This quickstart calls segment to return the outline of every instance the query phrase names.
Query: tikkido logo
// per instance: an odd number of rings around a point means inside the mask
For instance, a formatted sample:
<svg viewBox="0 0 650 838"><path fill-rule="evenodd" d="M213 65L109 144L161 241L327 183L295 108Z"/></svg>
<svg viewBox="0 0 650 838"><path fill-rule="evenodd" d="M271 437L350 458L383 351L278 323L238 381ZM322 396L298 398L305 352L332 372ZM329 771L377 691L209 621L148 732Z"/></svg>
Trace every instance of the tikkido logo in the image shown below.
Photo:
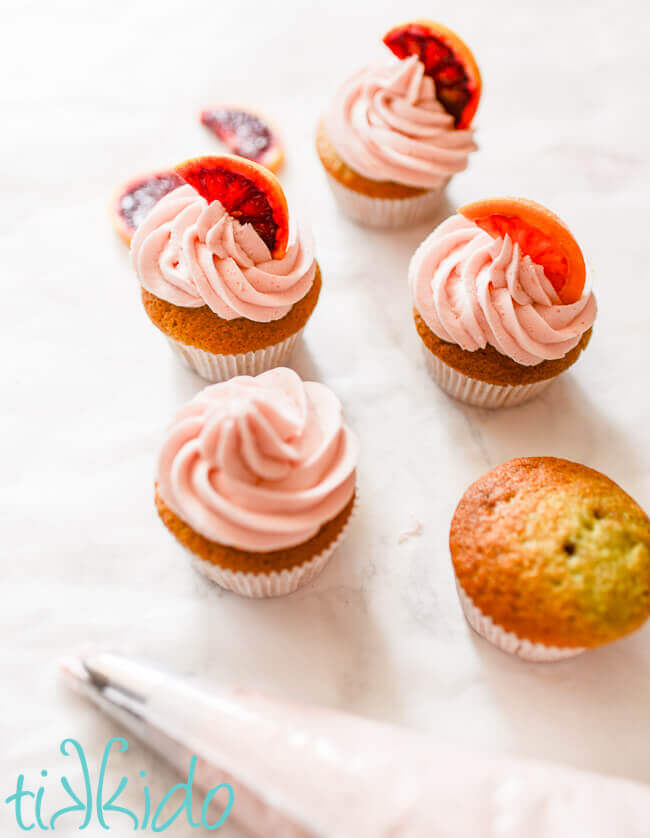
<svg viewBox="0 0 650 838"><path fill-rule="evenodd" d="M81 793L77 794L66 776L60 777L60 785L67 796L68 805L46 814L45 787L42 783L35 792L26 788L24 774L18 776L15 790L4 802L13 808L16 822L21 831L30 831L35 828L42 830L55 830L61 818L72 819L76 813L80 821L77 828L84 831L95 817L100 826L107 830L115 828L122 832L128 821L132 830L162 832L168 828L184 813L190 827L214 831L225 823L234 805L234 790L226 781L208 790L201 803L200 816L196 820L193 811L193 790L197 760L196 756L190 756L187 781L173 786L165 793L157 806L153 806L149 787L143 783L143 811L137 814L130 809L116 804L130 781L124 775L111 795L106 799L105 781L110 752L115 744L118 753L128 751L128 741L118 736L110 739L105 747L94 790L84 749L76 740L70 738L61 741L60 752L65 757L77 757L81 775ZM170 800L180 791L183 795L180 805L170 814L173 804ZM213 823L209 823L209 815L214 817L220 810L222 815ZM47 778L48 772L42 769L41 778ZM139 771L139 777L145 779L146 771ZM215 811L210 812L210 805L215 802ZM111 814L110 823L105 818Z"/></svg>

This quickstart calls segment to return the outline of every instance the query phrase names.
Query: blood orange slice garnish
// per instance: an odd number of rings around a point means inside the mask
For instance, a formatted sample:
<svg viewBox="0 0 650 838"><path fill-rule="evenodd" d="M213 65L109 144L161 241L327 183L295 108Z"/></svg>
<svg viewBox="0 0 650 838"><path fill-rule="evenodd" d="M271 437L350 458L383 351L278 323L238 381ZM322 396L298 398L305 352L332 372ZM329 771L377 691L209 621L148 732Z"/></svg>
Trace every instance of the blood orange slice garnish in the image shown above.
<svg viewBox="0 0 650 838"><path fill-rule="evenodd" d="M132 235L151 209L160 199L183 183L181 177L174 172L167 170L139 176L130 180L122 185L117 189L111 202L110 212L113 223L117 231L127 244L130 243Z"/></svg>
<svg viewBox="0 0 650 838"><path fill-rule="evenodd" d="M393 27L382 40L400 60L416 54L424 65L426 73L433 78L438 100L449 114L454 117L455 127L460 129L469 127L477 109L480 98L482 84L479 70L471 50L454 32L441 24L426 20L418 20Z"/></svg>
<svg viewBox="0 0 650 838"><path fill-rule="evenodd" d="M201 114L201 122L207 127L235 154L254 161L274 172L279 171L284 159L283 148L277 135L266 120L248 109L224 104L203 110Z"/></svg>
<svg viewBox="0 0 650 838"><path fill-rule="evenodd" d="M188 160L176 166L175 170L183 180L191 185L208 201L218 200L230 215L242 224L250 223L270 249L273 258L282 258L286 252L289 229L289 218L287 202L281 185L276 177L265 167L243 158L229 155L204 156Z"/></svg>
<svg viewBox="0 0 650 838"><path fill-rule="evenodd" d="M509 236L532 261L543 267L547 279L551 282L562 302L568 304L578 301L582 295L586 278L585 262L580 248L564 222L544 206L528 199L507 197L480 200L463 206L457 211L495 238Z"/></svg>

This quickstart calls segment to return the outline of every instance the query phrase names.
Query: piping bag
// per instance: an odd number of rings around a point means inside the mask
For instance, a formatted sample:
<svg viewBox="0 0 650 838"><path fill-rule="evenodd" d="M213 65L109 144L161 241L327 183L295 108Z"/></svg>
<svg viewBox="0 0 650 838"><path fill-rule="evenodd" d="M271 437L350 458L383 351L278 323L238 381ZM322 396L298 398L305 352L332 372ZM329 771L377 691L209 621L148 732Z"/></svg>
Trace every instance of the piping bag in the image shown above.
<svg viewBox="0 0 650 838"><path fill-rule="evenodd" d="M451 745L441 745L422 734L320 707L283 702L244 688L225 688L209 694L170 674L110 652L91 652L63 660L61 667L69 686L95 703L186 776L191 755L198 757L194 785L205 792L222 782L229 782L235 791L231 817L257 838L514 838L557 838L568 834L575 838L648 837L650 826L650 786L549 764L463 752Z"/></svg>

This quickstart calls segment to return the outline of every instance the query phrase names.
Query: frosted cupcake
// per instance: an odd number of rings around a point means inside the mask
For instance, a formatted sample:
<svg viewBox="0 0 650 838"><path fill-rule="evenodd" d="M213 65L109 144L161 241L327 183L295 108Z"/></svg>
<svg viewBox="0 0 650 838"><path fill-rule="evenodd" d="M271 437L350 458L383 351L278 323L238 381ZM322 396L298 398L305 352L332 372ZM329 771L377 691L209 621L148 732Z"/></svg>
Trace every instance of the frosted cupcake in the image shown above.
<svg viewBox="0 0 650 838"><path fill-rule="evenodd" d="M206 388L179 411L169 429L159 457L156 488L156 506L163 523L193 555L197 568L222 587L252 598L290 594L316 577L343 539L355 506L358 440L344 423L339 399L323 384L302 381L294 371L280 367L256 377L239 377Z"/></svg>
<svg viewBox="0 0 650 838"><path fill-rule="evenodd" d="M575 362L588 343L597 309L595 299L587 281L582 252L564 223L551 212L537 203L516 197L480 201L466 205L432 232L414 254L408 272L415 324L423 346L427 368L440 387L454 397L469 404L490 408L519 404L539 394L547 385Z"/></svg>
<svg viewBox="0 0 650 838"><path fill-rule="evenodd" d="M482 79L471 51L455 34L442 25L428 21L416 21L393 28L383 40L396 57L378 65L366 67L344 83L335 96L317 131L317 150L333 193L343 211L354 219L368 226L397 227L413 224L434 213L440 206L445 187L452 176L466 168L469 155L476 149L471 125L480 97Z"/></svg>
<svg viewBox="0 0 650 838"><path fill-rule="evenodd" d="M478 633L504 651L537 662L559 660L615 640L639 628L650 614L650 520L637 503L605 475L579 464L551 457L533 457L513 460L490 471L468 488L455 511L450 530L450 547L460 600L469 623Z"/></svg>
<svg viewBox="0 0 650 838"><path fill-rule="evenodd" d="M290 222L285 196L275 176L261 166L241 158L225 155L193 159L176 167L176 172L185 182L156 203L133 235L131 246L132 261L142 287L142 299L149 318L164 333L176 355L207 380L221 381L240 374L256 374L288 362L296 341L318 301L321 280L310 233Z"/></svg>

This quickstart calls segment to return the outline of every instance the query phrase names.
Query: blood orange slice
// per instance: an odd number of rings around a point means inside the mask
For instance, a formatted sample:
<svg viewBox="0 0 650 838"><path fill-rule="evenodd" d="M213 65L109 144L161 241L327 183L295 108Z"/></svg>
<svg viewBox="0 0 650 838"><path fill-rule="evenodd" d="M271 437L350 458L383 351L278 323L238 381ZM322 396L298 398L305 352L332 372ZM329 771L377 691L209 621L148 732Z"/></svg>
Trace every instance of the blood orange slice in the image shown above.
<svg viewBox="0 0 650 838"><path fill-rule="evenodd" d="M477 109L480 98L482 85L480 73L471 50L454 32L441 24L426 20L418 20L393 27L382 40L400 60L415 54L425 66L425 72L434 79L437 98L448 113L454 117L455 127L460 129L469 127Z"/></svg>
<svg viewBox="0 0 650 838"><path fill-rule="evenodd" d="M480 200L463 206L457 211L496 238L507 235L520 246L522 253L526 254L537 264L543 266L546 277L551 282L563 303L568 304L576 302L582 295L586 278L585 262L580 248L564 222L544 206L528 199L507 197Z"/></svg>
<svg viewBox="0 0 650 838"><path fill-rule="evenodd" d="M201 111L201 122L207 127L235 154L257 162L274 172L279 171L284 159L283 149L278 137L266 120L248 109L224 104Z"/></svg>
<svg viewBox="0 0 650 838"><path fill-rule="evenodd" d="M183 183L181 177L174 172L167 170L139 176L121 185L116 191L110 205L110 212L113 223L117 231L127 244L130 243L132 235L154 205L165 195Z"/></svg>
<svg viewBox="0 0 650 838"><path fill-rule="evenodd" d="M284 193L278 180L268 169L254 162L230 155L204 156L188 160L176 166L175 170L185 182L189 183L208 201L218 200L228 212L242 224L250 223L267 245L274 258L282 258L286 252L289 227L288 207Z"/></svg>

